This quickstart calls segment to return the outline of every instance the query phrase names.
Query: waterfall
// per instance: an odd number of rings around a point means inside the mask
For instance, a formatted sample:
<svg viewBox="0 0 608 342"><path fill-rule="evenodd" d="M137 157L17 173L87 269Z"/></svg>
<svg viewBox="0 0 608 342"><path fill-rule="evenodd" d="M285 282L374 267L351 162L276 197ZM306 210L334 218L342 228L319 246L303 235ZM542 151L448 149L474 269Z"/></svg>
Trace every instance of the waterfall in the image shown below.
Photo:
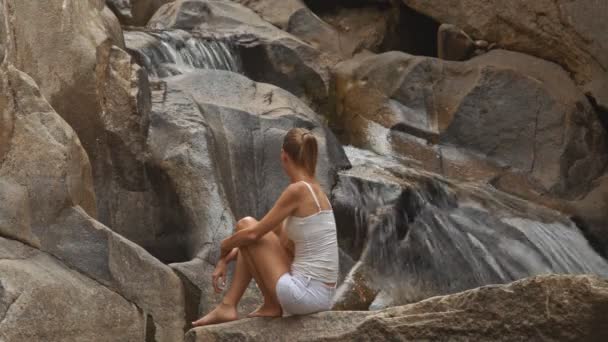
<svg viewBox="0 0 608 342"><path fill-rule="evenodd" d="M608 277L608 263L596 253L574 223L559 213L508 195L482 184L457 184L435 175L404 166L398 162L391 162L366 152L348 147L346 151L354 168L341 173L339 183L333 194L338 208L349 208L350 212L342 216L354 217L353 222L339 222L339 235L351 237L342 247L350 251L351 255L369 265L375 274L370 277L381 292L377 300L386 302L375 305L380 306L408 303L432 296L457 292L485 285L506 283L530 276L549 273L576 274L595 274Z"/></svg>
<svg viewBox="0 0 608 342"><path fill-rule="evenodd" d="M154 77L161 78L186 73L198 69L213 69L226 70L234 72L241 72L241 62L236 46L228 41L201 38L194 36L190 33L182 30L168 30L155 32L133 31L124 31L126 45L129 51L135 55L141 65L145 67L149 74Z"/></svg>

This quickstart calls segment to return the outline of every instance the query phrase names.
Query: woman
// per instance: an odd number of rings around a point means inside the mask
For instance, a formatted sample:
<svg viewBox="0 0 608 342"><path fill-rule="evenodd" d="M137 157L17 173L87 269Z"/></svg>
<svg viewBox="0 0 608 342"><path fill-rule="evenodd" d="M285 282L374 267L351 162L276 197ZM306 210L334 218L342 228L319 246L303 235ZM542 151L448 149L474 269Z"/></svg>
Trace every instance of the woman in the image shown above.
<svg viewBox="0 0 608 342"><path fill-rule="evenodd" d="M236 258L236 268L231 284L222 301L215 309L199 320L193 322L194 327L236 320L238 316L236 308L239 301L252 278L256 281L264 297L263 305L247 317L272 317L307 314L330 309L338 274L338 252L335 221L329 200L321 189L315 175L318 151L316 137L306 129L294 128L285 135L281 155L282 167L291 181L274 206L260 222L248 217L240 220L236 227L236 233L221 242L221 257L213 274L213 286L218 294L221 290L218 285L219 281L225 282L226 265Z"/></svg>

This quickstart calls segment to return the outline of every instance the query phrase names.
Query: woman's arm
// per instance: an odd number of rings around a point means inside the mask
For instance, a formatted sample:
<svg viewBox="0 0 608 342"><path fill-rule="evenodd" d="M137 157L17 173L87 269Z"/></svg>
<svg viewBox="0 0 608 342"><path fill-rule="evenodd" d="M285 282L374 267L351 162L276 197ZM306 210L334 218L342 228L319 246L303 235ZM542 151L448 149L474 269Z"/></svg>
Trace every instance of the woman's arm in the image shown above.
<svg viewBox="0 0 608 342"><path fill-rule="evenodd" d="M238 248L233 248L223 259L223 261L227 264L228 264L237 257L238 253Z"/></svg>
<svg viewBox="0 0 608 342"><path fill-rule="evenodd" d="M275 228L286 218L291 215L298 205L299 201L299 188L300 184L296 183L289 185L279 198L271 210L255 225L249 228L239 231L228 238L222 241L221 245L222 257L228 254L233 248L248 245L258 240Z"/></svg>

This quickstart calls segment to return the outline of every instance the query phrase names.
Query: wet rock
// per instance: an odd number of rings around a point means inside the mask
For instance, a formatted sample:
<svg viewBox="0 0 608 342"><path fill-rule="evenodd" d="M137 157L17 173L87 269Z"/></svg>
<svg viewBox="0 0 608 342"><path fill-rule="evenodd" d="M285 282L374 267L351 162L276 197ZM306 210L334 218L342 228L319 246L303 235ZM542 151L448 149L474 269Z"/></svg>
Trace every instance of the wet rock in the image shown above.
<svg viewBox="0 0 608 342"><path fill-rule="evenodd" d="M466 62L448 62L394 52L377 55L363 55L338 65L335 70L337 116L333 121L344 134L346 142L389 154L420 160L428 169L442 173L455 165L462 164L461 171L471 170L476 173L478 168L465 166L487 163L485 179L499 179L505 175L521 174L526 186L536 192L571 198L585 192L591 181L600 175L606 163L606 135L590 103L557 65L517 53L497 50ZM530 198L524 189L504 187L504 190ZM444 154L444 148L458 153ZM409 143L407 148L398 145Z"/></svg>
<svg viewBox="0 0 608 342"><path fill-rule="evenodd" d="M118 18L122 25L139 26L145 26L148 21L161 6L174 0L105 0L108 6Z"/></svg>
<svg viewBox="0 0 608 342"><path fill-rule="evenodd" d="M453 295L433 298L419 303L373 312L328 312L307 316L268 320L264 319L250 319L224 324L194 329L187 334L186 341L274 341L278 340L301 341L337 341L356 340L367 341L390 340L487 340L502 341L546 339L564 341L591 340L603 340L608 338L608 330L601 320L608 312L608 284L606 280L588 276L540 276L501 286L488 286Z"/></svg>
<svg viewBox="0 0 608 342"><path fill-rule="evenodd" d="M358 262L355 266L353 266L349 273L341 284L337 289L332 310L339 310L343 311L348 310L368 310L375 299L379 292L375 287L372 279L373 273L366 264L362 262Z"/></svg>
<svg viewBox="0 0 608 342"><path fill-rule="evenodd" d="M0 316L2 320L0 327L0 339L7 342L18 341L114 341L118 340L131 341L145 341L145 320L141 311L134 305L115 292L71 269L47 254L16 241L0 238Z"/></svg>
<svg viewBox="0 0 608 342"><path fill-rule="evenodd" d="M241 75L224 71L205 70L165 79L158 91L154 92L149 141L153 164L158 166L167 176L183 212L184 224L179 229L179 234L187 244L188 260L197 256L204 246L211 245L215 250L220 240L231 234L236 220L245 216L253 216L259 219L267 212L288 182L280 166L279 153L284 135L291 127L306 127L314 131L321 147L317 174L325 189L331 189L337 169L349 166L342 150L332 134L322 126L317 115L297 98L283 90L267 84L254 82ZM215 254L211 254L210 261L215 262Z"/></svg>
<svg viewBox="0 0 608 342"><path fill-rule="evenodd" d="M443 23L450 23L456 25L475 38L498 43L504 49L525 53L555 62L574 74L576 81L582 92L590 94L605 110L608 99L608 41L605 37L608 30L607 22L603 18L608 17L608 3L601 1L586 1L572 2L548 0L529 2L515 2L489 1L482 3L475 0L464 1L456 0L445 1L439 0L402 0L406 5Z"/></svg>
<svg viewBox="0 0 608 342"><path fill-rule="evenodd" d="M286 90L299 97L316 110L324 112L328 109L328 94L329 74L326 66L336 62L323 56L320 52L301 40L279 29L262 19L251 10L235 2L204 0L179 0L161 7L148 24L149 29L165 29L172 28L190 31L194 30L206 37L229 39L244 47L242 54L244 73L255 81L273 84Z"/></svg>
<svg viewBox="0 0 608 342"><path fill-rule="evenodd" d="M340 249L357 261L336 297L336 308L356 309L367 308L373 303L376 308L410 303L434 296L453 293L489 284L506 283L530 276L547 273L608 275L608 265L569 218L557 212L505 194L489 186L477 183L455 183L434 174L418 170L414 161L408 164L403 161L348 147L346 150L353 168L339 172L339 181L332 193ZM362 296L353 296L358 291Z"/></svg>
<svg viewBox="0 0 608 342"><path fill-rule="evenodd" d="M453 61L463 61L469 58L474 51L476 45L474 41L463 31L453 25L444 24L439 27L438 34L438 57L444 60Z"/></svg>
<svg viewBox="0 0 608 342"><path fill-rule="evenodd" d="M608 222L608 175L603 175L592 184L592 190L581 199L571 203L573 209L572 214L577 222L592 244L603 256L608 258L608 238L606 222Z"/></svg>

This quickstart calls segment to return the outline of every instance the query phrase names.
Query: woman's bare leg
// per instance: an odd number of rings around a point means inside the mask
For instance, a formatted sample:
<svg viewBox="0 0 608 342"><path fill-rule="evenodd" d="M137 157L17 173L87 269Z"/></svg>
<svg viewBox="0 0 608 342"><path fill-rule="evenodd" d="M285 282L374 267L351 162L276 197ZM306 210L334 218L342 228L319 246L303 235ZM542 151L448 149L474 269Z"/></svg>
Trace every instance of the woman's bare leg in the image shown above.
<svg viewBox="0 0 608 342"><path fill-rule="evenodd" d="M256 242L246 247L239 248L236 270L229 288L220 305L204 317L193 323L194 326L205 325L224 322L236 319L236 306L253 276L264 297L264 304L249 316L260 316L273 317L280 316L282 312L276 293L276 284L280 276L289 271L290 262L286 251L275 234L269 233ZM237 225L237 231L248 228L257 223L255 219L248 217L239 221Z"/></svg>
<svg viewBox="0 0 608 342"><path fill-rule="evenodd" d="M240 249L240 253L247 256L245 259L248 264L248 268L251 274L254 278L264 297L264 302L262 306L247 316L249 317L274 317L281 316L282 312L276 293L276 284L281 275L289 271L290 262L286 251L275 233L268 233L255 243ZM237 230L242 230L254 225L258 222L250 216L239 221L237 226Z"/></svg>
<svg viewBox="0 0 608 342"><path fill-rule="evenodd" d="M252 278L252 276L248 269L248 265L246 261L246 256L239 250L237 257L235 270L229 287L220 304L212 311L200 319L192 323L193 326L200 326L231 321L238 319L237 305L248 286Z"/></svg>

